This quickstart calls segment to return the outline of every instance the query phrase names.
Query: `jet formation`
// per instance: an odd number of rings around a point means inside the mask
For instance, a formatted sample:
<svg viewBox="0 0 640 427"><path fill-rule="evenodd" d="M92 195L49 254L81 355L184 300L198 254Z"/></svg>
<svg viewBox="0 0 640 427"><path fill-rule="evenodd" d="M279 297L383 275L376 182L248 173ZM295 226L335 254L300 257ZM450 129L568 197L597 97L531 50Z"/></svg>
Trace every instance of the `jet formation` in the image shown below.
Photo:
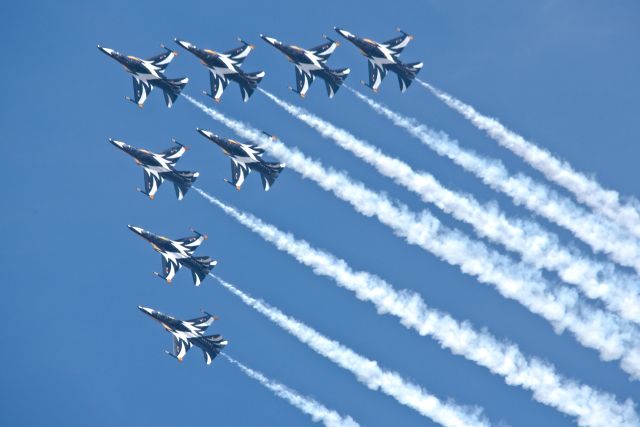
<svg viewBox="0 0 640 427"><path fill-rule="evenodd" d="M109 142L133 158L136 163L143 168L144 174L144 182L145 186L144 190L138 189L142 194L147 195L150 199L154 199L156 193L162 183L166 179L173 182L177 198L181 200L198 177L199 172L182 171L178 171L174 168L176 163L189 148L181 144L174 139L171 141L176 145L160 153L154 153L144 149L139 149L120 141L109 139Z"/></svg>
<svg viewBox="0 0 640 427"><path fill-rule="evenodd" d="M265 75L264 71L246 72L240 67L255 47L240 38L241 46L222 53L209 49L201 49L189 41L174 39L177 44L198 58L209 71L210 92L203 92L218 103L230 81L238 84L243 102L248 101ZM121 64L132 77L134 98L124 97L141 108L154 88L158 88L163 92L166 104L170 109L188 82L188 78L169 79L165 75L166 69L178 53L162 45L163 52L148 59L122 54L112 49L97 45L98 49ZM350 68L332 69L325 65L340 43L325 36L326 42L311 49L304 49L295 45L288 45L270 36L261 35L262 39L283 53L295 65L296 88L289 88L304 98L316 77L324 80L329 99L336 94L350 73ZM409 87L423 66L422 62L404 63L399 60L400 54L414 37L398 29L403 34L383 43L359 37L349 31L335 27L336 32L355 45L368 60L369 82L364 84L377 93L388 71L396 73L402 93ZM199 176L198 172L176 170L175 165L189 148L173 139L173 146L159 153L131 146L122 141L109 139L110 143L131 157L144 170L144 189L137 189L152 200L165 179L173 183L178 200L182 200ZM208 237L192 229L193 236L173 240L129 224L129 229L149 243L155 251L161 254L162 272L153 273L170 284L181 267L186 267L191 271L194 284L198 287L218 262L207 256L195 256L194 252ZM219 335L204 335L208 327L218 318L205 312L202 317L183 321L147 307L137 306L141 311L160 323L173 336L173 349L166 353L181 362L189 349L195 346L202 349L206 363L210 364L229 342ZM269 190L285 167L284 163L268 162L263 159L264 149L254 142L243 143L197 128L199 133L217 145L231 161L231 179L224 180L239 191L251 170L260 174L264 191Z"/></svg>
<svg viewBox="0 0 640 427"><path fill-rule="evenodd" d="M204 334L209 326L219 318L208 313L204 312L204 316L190 320L180 320L150 308L138 306L141 311L160 323L165 330L172 334L173 342L173 350L164 352L181 362L188 351L193 346L199 347L202 350L206 364L209 365L229 342L220 335L213 335L205 336Z"/></svg>
<svg viewBox="0 0 640 427"><path fill-rule="evenodd" d="M254 144L244 144L229 138L220 137L212 132L196 128L199 133L220 147L223 153L231 158L231 181L225 179L226 182L233 186L239 191L247 175L253 170L259 173L262 179L264 190L267 192L285 166L285 163L271 162L267 162L262 159L263 149ZM265 133L268 137L274 137Z"/></svg>
<svg viewBox="0 0 640 427"><path fill-rule="evenodd" d="M188 81L187 77L175 79L169 79L165 77L164 72L173 59L177 56L177 53L169 49L162 45L165 51L151 58L144 60L134 56L122 54L112 49L99 46L98 44L97 48L124 66L125 71L132 75L133 82L134 98L124 97L128 100L142 108L150 92L156 87L163 91L167 107L171 107Z"/></svg>
<svg viewBox="0 0 640 427"><path fill-rule="evenodd" d="M325 36L328 42L311 49L306 50L295 45L287 45L272 37L260 35L262 39L279 50L295 65L296 81L296 89L289 88L304 98L311 84L316 76L324 80L329 98L332 98L338 90L350 72L350 68L334 69L329 69L326 65L326 61L340 44Z"/></svg>
<svg viewBox="0 0 640 427"><path fill-rule="evenodd" d="M175 39L176 43L199 58L202 64L209 69L211 93L203 93L219 103L224 90L230 81L234 81L239 85L243 101L246 103L262 79L265 75L265 71L261 71L250 73L245 73L240 67L249 54L256 47L240 39L238 39L242 46L231 50L224 53L220 53L209 49L200 49L190 42Z"/></svg>
<svg viewBox="0 0 640 427"><path fill-rule="evenodd" d="M194 283L198 287L202 281L218 263L209 256L194 256L193 254L198 247L207 239L207 236L192 229L196 236L194 236L173 240L166 237L154 234L139 227L128 225L128 228L136 234L151 244L152 248L162 256L162 273L153 272L154 274L169 283L171 283L179 269L184 266L191 270Z"/></svg>
<svg viewBox="0 0 640 427"><path fill-rule="evenodd" d="M414 37L398 29L402 35L382 43L376 42L368 38L361 38L353 34L346 30L335 27L335 31L355 45L368 60L369 78L369 84L362 82L376 93L377 92L388 70L397 74L401 92L403 92L409 87L416 76L423 66L423 62L408 63L404 63L399 60L399 56L403 50Z"/></svg>

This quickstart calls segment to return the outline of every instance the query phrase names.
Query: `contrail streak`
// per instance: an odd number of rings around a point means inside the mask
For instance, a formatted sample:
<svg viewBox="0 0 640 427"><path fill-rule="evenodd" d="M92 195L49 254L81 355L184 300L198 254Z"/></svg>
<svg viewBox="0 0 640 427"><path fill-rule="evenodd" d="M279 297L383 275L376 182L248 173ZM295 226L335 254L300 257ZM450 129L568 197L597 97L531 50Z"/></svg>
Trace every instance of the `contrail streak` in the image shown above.
<svg viewBox="0 0 640 427"><path fill-rule="evenodd" d="M423 81L416 79L419 83L447 105L461 114L480 130L484 130L488 135L502 146L508 149L521 158L534 168L543 173L546 178L572 192L578 200L640 237L640 213L638 209L638 202L634 200L630 203L623 203L618 192L604 188L595 180L573 169L570 164L555 157L548 151L540 148L504 126L496 119L482 115L472 107L449 94Z"/></svg>
<svg viewBox="0 0 640 427"><path fill-rule="evenodd" d="M548 232L535 222L507 217L495 204L482 205L473 196L452 191L444 187L431 175L425 172L416 172L406 163L398 159L385 155L381 150L324 120L302 108L290 104L270 93L259 88L261 92L290 114L305 123L325 137L334 140L338 145L374 167L382 174L392 179L398 184L419 195L423 201L434 204L445 212L459 220L471 224L478 234L491 239L520 254L524 260L538 267L557 272L562 280L577 286L590 298L598 298L605 302L607 308L617 312L629 320L640 323L640 288L635 278L618 272L613 265L588 258L577 251L568 249L561 245L557 236Z"/></svg>
<svg viewBox="0 0 640 427"><path fill-rule="evenodd" d="M441 346L476 363L489 369L492 373L502 376L507 384L532 391L535 400L576 418L578 426L607 427L615 425L640 426L640 421L634 411L634 402L628 399L622 404L617 402L615 396L576 382L557 373L554 366L539 359L525 356L516 345L501 341L484 331L479 333L467 322L459 322L448 314L428 307L419 294L405 290L398 290L378 276L364 271L355 271L342 259L313 247L309 243L266 223L252 215L229 206L198 188L193 187L199 194L250 230L256 233L279 250L289 254L302 264L311 268L315 274L332 278L339 286L355 293L359 300L372 302L380 314L390 314L397 317L405 327L414 329L420 335L433 337Z"/></svg>
<svg viewBox="0 0 640 427"><path fill-rule="evenodd" d="M345 86L375 111L405 130L440 155L447 157L460 166L478 177L486 184L495 190L507 194L518 205L522 204L532 211L569 230L577 237L589 245L593 250L606 253L617 263L632 267L640 274L640 244L637 239L625 232L617 225L600 216L589 212L566 197L562 196L545 185L541 184L522 174L511 175L500 161L486 158L468 150L464 150L444 133L435 131L411 118L402 116L350 87Z"/></svg>
<svg viewBox="0 0 640 427"><path fill-rule="evenodd" d="M466 235L444 226L426 210L417 214L409 210L405 205L392 203L383 195L373 192L357 181L353 181L343 173L324 168L320 162L308 158L299 151L290 149L280 142L273 141L244 123L233 120L189 97L185 97L212 118L230 128L243 137L258 143L305 178L313 180L322 188L349 203L362 215L376 218L409 243L417 245L452 265L458 266L462 272L475 277L479 282L492 284L505 297L517 300L531 311L547 319L558 333L568 328L582 345L596 349L604 360L621 359L621 368L634 377L640 378L640 354L638 330L615 314L596 308L582 300L575 289L557 285L551 286L539 272L527 265L515 263L508 257L488 248L481 242L469 239Z"/></svg>
<svg viewBox="0 0 640 427"><path fill-rule="evenodd" d="M275 308L246 294L225 281L210 273L222 286L241 299L243 303L257 311L321 355L354 374L358 380L371 389L380 391L394 398L400 403L413 409L422 415L440 424L453 427L472 426L490 426L488 422L482 415L480 409L460 406L449 401L445 403L427 392L419 386L406 381L397 373L385 370L379 367L376 361L371 360L359 355L343 345L322 335L310 327Z"/></svg>
<svg viewBox="0 0 640 427"><path fill-rule="evenodd" d="M246 366L225 353L221 353L229 362L236 366L249 377L257 381L262 385L273 392L277 396L285 400L298 409L312 417L313 421L317 422L321 422L327 427L357 427L360 425L350 417L343 417L336 412L327 408L318 402L311 398L304 396L282 384L268 378L261 373Z"/></svg>

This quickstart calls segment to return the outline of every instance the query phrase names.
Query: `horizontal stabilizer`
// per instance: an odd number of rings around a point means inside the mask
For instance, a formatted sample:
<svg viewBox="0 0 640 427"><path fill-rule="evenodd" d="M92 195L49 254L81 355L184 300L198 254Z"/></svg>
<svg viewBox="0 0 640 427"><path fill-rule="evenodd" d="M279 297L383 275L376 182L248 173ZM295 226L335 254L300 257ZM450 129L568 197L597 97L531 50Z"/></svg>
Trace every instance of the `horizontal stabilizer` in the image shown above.
<svg viewBox="0 0 640 427"><path fill-rule="evenodd" d="M199 172L180 171L176 172L180 179L175 181L174 184L175 189L178 200L182 200L184 196L199 176Z"/></svg>
<svg viewBox="0 0 640 427"><path fill-rule="evenodd" d="M244 74L244 78L239 83L240 88L242 97L244 102L247 102L250 97L251 96L266 73L263 70L258 72Z"/></svg>
<svg viewBox="0 0 640 427"><path fill-rule="evenodd" d="M397 74L401 92L404 92L411 84L420 70L424 67L422 62L415 62L417 63L405 64L399 64L399 67L397 71L396 70Z"/></svg>
<svg viewBox="0 0 640 427"><path fill-rule="evenodd" d="M171 108L171 107L180 94L181 92L188 82L188 77L177 79L167 79L169 86L163 90L166 103L167 107Z"/></svg>
<svg viewBox="0 0 640 427"><path fill-rule="evenodd" d="M202 337L203 344L201 348L202 349L204 358L207 365L211 364L213 360L224 348L229 342L220 335L212 335L208 336Z"/></svg>
<svg viewBox="0 0 640 427"><path fill-rule="evenodd" d="M266 163L265 165L268 172L261 173L262 182L265 191L269 191L270 188L273 184L279 175L282 170L284 169L285 165L284 163Z"/></svg>
<svg viewBox="0 0 640 427"><path fill-rule="evenodd" d="M191 267L192 277L195 285L198 286L200 285L202 281L217 264L218 262L207 256L203 256L201 257L194 257L194 259L198 264Z"/></svg>
<svg viewBox="0 0 640 427"><path fill-rule="evenodd" d="M329 98L332 98L339 89L350 72L350 68L345 68L343 69L329 70L329 78L325 78L325 82Z"/></svg>

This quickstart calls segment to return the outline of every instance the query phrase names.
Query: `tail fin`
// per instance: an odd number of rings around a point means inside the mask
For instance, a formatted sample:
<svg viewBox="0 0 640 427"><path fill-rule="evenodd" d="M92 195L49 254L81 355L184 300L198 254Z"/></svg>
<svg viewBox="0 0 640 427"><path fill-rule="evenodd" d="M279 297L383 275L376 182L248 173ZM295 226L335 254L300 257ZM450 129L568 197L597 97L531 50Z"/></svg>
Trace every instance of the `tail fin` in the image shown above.
<svg viewBox="0 0 640 427"><path fill-rule="evenodd" d="M188 82L188 76L183 78L175 79L167 79L168 84L169 82L168 88L164 88L164 95L167 107L171 108L171 107L181 92Z"/></svg>
<svg viewBox="0 0 640 427"><path fill-rule="evenodd" d="M399 82L401 92L404 92L411 84L420 70L424 67L422 62L415 62L417 63L403 64L399 64L397 74Z"/></svg>
<svg viewBox="0 0 640 427"><path fill-rule="evenodd" d="M208 366L213 360L223 349L229 342L220 335L203 336L202 338L203 342L202 349L205 360Z"/></svg>
<svg viewBox="0 0 640 427"><path fill-rule="evenodd" d="M350 72L350 68L342 68L344 69L329 70L329 78L325 78L325 82L329 98L332 98L338 90Z"/></svg>
<svg viewBox="0 0 640 427"><path fill-rule="evenodd" d="M202 281L217 264L217 262L208 256L203 256L199 257L194 257L198 265L193 267L191 270L194 283L198 287Z"/></svg>
<svg viewBox="0 0 640 427"><path fill-rule="evenodd" d="M265 191L268 191L275 181L279 175L282 170L284 169L285 165L284 163L265 163L266 168L267 172L261 173L262 182Z"/></svg>
<svg viewBox="0 0 640 427"><path fill-rule="evenodd" d="M243 99L246 103L262 79L265 75L265 71L258 71L260 72L248 73L244 74L245 79L240 81L240 88Z"/></svg>
<svg viewBox="0 0 640 427"><path fill-rule="evenodd" d="M178 200L182 200L184 196L188 191L189 189L199 176L199 172L177 171L177 173L180 179L174 182L174 186Z"/></svg>

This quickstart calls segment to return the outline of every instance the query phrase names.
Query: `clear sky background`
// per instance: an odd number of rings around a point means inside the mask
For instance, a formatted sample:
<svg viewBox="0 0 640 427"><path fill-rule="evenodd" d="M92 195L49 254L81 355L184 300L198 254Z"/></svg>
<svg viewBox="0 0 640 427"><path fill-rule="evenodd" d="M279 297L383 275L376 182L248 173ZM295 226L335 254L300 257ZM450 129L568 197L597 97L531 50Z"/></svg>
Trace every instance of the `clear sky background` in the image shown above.
<svg viewBox="0 0 640 427"><path fill-rule="evenodd" d="M0 22L2 44L0 138L4 154L2 207L0 211L0 425L84 425L307 425L312 421L220 358L207 367L197 348L180 364L162 353L171 346L170 336L136 309L140 303L182 318L196 317L201 307L222 317L210 330L229 339L228 353L243 363L368 426L430 425L430 421L379 392L373 391L266 320L209 279L196 289L187 271L181 271L171 287L150 274L160 269L160 256L125 227L131 223L171 237L184 237L192 226L211 237L197 252L218 259L217 275L417 383L441 398L483 407L491 420L516 426L573 425L573 420L532 400L529 392L507 386L501 378L401 326L396 319L382 315L255 236L192 191L179 203L166 182L152 202L134 190L143 185L142 170L106 141L111 137L158 152L169 147L172 136L192 148L179 163L179 169L201 171L197 185L226 202L247 211L347 260L353 267L376 273L398 287L418 291L428 303L520 346L526 353L552 361L562 373L604 390L640 401L640 384L630 381L615 363L605 363L568 334L557 335L546 321L418 248L408 245L375 219L361 217L350 206L286 169L269 193L263 192L257 175L251 175L239 193L222 181L229 176L229 160L194 130L198 126L232 138L236 136L181 99L168 110L159 91L154 91L142 111L122 98L131 95L131 79L118 64L96 49L96 43L144 58L160 53L160 42L172 47L175 36L221 52L237 46L238 35L258 46L243 65L246 71L266 70L262 87L333 122L419 169L427 170L452 189L471 192L482 201L496 200L511 215L531 216L445 159L438 156L370 110L345 89L330 101L321 82L315 82L304 101L286 89L295 82L293 65L258 37L261 32L308 48L320 44L335 24L380 41L394 37L397 25L416 36L401 57L408 62L424 60L421 78L459 97L555 153L625 195L638 197L640 28L640 5L633 1L460 1L346 2L333 0L320 2L10 2L3 5ZM244 105L236 85L229 85L218 110L279 136L284 141L417 209L428 208L447 224L474 235L471 229L427 205L282 111L258 92ZM463 146L503 160L511 169L542 177L416 85L400 95L395 77L389 75L376 99L460 140ZM212 104L199 93L208 87L207 71L183 50L167 70L167 77L190 77L185 92ZM350 85L366 78L366 61L353 46L343 43L328 62L332 68L351 67ZM588 251L563 231L540 219L567 242Z"/></svg>

